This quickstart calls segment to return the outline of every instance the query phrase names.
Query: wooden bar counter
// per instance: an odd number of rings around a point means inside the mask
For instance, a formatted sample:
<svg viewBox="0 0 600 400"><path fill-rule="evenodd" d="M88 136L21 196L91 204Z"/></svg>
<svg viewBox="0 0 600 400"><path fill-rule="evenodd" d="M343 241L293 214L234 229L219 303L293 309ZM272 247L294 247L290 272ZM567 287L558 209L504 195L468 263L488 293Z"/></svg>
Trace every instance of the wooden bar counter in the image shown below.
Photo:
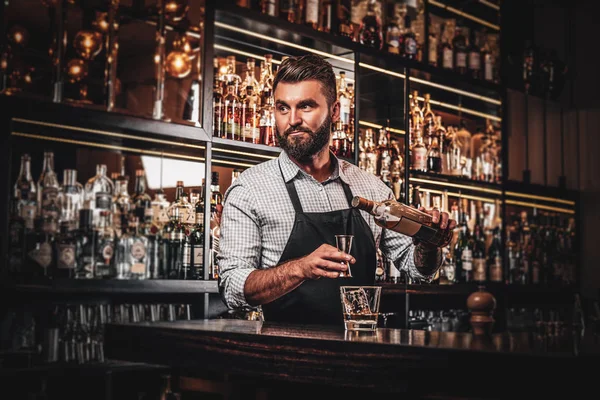
<svg viewBox="0 0 600 400"><path fill-rule="evenodd" d="M374 332L345 332L343 327L299 326L226 319L107 325L105 342L107 355L114 359L149 362L169 365L183 377L195 377L265 389L261 393L280 393L265 398L277 398L284 392L286 398L313 398L333 390L337 398L353 398L371 394L405 393L411 398L538 398L545 397L554 398L560 394L573 398L590 387L593 394L600 355L584 340L575 342L570 338L552 341L542 340L529 333L504 333L482 338L468 333L438 332L380 328ZM243 390L228 398L252 398L257 392ZM598 398L598 390L592 398Z"/></svg>

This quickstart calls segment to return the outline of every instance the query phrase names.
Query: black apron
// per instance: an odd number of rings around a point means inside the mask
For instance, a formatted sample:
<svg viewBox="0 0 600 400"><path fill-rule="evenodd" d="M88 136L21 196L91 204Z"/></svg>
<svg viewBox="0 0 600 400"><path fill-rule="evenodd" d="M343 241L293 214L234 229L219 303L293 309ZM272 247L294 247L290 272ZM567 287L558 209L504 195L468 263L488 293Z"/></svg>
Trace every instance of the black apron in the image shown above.
<svg viewBox="0 0 600 400"><path fill-rule="evenodd" d="M285 184L295 211L295 219L292 231L278 264L306 256L325 243L336 247L335 234L350 234L354 236L350 254L356 259L356 263L351 265L352 278L348 278L307 280L294 290L270 303L262 305L265 321L270 322L281 322L307 324L319 324L343 326L340 286L351 285L373 285L376 267L376 248L372 231L358 210L350 206L353 195L348 185L341 181L349 207L348 209L320 213L304 213L293 180Z"/></svg>

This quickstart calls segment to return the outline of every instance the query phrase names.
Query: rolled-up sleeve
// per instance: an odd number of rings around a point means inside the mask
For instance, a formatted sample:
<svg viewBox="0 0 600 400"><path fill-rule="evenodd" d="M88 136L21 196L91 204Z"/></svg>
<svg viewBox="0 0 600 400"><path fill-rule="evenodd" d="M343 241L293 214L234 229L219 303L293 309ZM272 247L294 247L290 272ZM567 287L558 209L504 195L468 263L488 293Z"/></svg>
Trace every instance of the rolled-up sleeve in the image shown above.
<svg viewBox="0 0 600 400"><path fill-rule="evenodd" d="M220 230L219 253L217 257L217 261L219 268L219 290L222 298L227 307L233 309L241 309L250 307L245 298L244 288L247 277L260 265L261 253L261 235L257 215L256 199L239 177L226 193L225 197Z"/></svg>

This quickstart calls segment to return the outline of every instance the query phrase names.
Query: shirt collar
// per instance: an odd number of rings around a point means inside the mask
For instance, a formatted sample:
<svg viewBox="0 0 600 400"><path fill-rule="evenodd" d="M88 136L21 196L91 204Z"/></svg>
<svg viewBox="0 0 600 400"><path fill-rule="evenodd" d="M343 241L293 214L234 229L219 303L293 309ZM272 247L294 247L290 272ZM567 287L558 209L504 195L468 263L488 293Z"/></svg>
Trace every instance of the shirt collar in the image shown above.
<svg viewBox="0 0 600 400"><path fill-rule="evenodd" d="M281 170L283 174L284 182L288 182L296 177L299 173L304 175L309 176L309 175L298 167L289 157L285 151L281 151L280 155L278 159ZM331 159L334 164L334 169L330 177L326 182L333 181L339 177L344 183L348 183L346 175L345 175L339 159L332 153L330 152Z"/></svg>

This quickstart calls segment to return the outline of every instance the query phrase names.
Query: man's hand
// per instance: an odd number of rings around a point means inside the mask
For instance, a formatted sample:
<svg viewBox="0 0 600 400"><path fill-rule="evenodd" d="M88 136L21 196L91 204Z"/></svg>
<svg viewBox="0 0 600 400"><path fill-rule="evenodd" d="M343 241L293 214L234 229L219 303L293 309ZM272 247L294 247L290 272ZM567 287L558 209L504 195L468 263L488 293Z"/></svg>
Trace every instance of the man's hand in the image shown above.
<svg viewBox="0 0 600 400"><path fill-rule="evenodd" d="M303 279L310 279L314 280L322 277L333 278L338 278L341 272L346 272L348 268L342 262L348 262L353 265L356 261L351 255L341 252L335 247L327 244L323 244L310 254L306 256L293 261L297 274Z"/></svg>
<svg viewBox="0 0 600 400"><path fill-rule="evenodd" d="M440 229L447 229L452 230L456 227L457 223L455 220L451 219L449 214L445 212L441 212L436 208L428 210L423 207L420 207L419 210L428 214L432 216L432 222L435 224L439 224ZM426 249L433 249L437 247L427 244L414 241L415 244L420 244Z"/></svg>

